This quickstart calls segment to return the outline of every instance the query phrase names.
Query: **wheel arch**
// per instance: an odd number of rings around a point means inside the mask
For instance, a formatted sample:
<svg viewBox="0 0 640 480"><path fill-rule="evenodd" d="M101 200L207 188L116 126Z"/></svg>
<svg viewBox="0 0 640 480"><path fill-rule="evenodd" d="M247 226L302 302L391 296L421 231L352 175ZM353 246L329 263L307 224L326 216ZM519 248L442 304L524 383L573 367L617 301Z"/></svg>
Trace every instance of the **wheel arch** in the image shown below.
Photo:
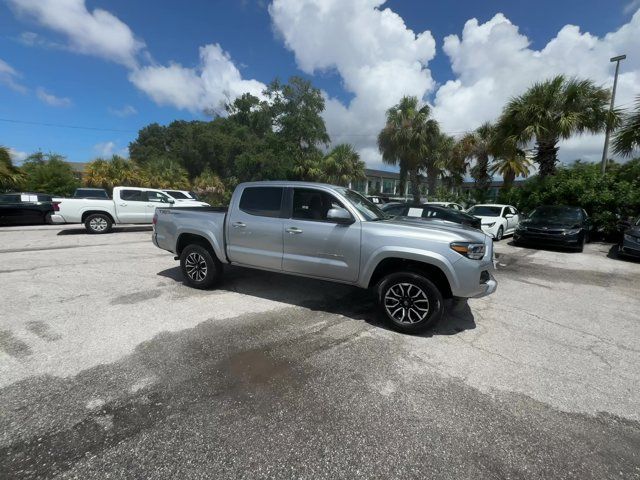
<svg viewBox="0 0 640 480"><path fill-rule="evenodd" d="M102 210L88 210L84 212L83 211L81 218L81 223L84 223L90 215L97 214L101 214L106 216L110 219L112 223L116 223L114 218L113 217L110 213Z"/></svg>
<svg viewBox="0 0 640 480"><path fill-rule="evenodd" d="M188 245L195 244L199 245L207 249L211 253L213 257L220 261L221 259L215 247L209 238L199 233L187 232L180 232L176 241L176 255L180 256L182 252Z"/></svg>

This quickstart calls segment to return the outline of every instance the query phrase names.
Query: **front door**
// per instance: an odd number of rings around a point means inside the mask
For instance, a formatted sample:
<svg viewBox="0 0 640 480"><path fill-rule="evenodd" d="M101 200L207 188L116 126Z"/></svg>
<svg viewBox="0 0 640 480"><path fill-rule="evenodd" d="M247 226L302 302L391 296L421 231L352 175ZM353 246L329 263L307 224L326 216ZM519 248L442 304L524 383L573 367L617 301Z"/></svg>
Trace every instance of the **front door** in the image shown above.
<svg viewBox="0 0 640 480"><path fill-rule="evenodd" d="M340 224L327 220L327 212L332 208L345 208L333 194L323 190L310 188L294 188L290 219L285 220L284 242L283 271L343 281L354 282L358 279L360 259L361 227L359 219L349 225Z"/></svg>
<svg viewBox="0 0 640 480"><path fill-rule="evenodd" d="M151 219L147 222L146 217L147 216L146 209L147 200L145 192L141 190L129 189L120 190L120 197L115 203L117 216L120 223L135 224L133 223L151 223Z"/></svg>
<svg viewBox="0 0 640 480"><path fill-rule="evenodd" d="M282 207L284 187L267 187L257 186L244 188L240 195L239 203L230 207L227 222L227 254L232 263L261 268L276 270L282 270L283 240L283 228Z"/></svg>
<svg viewBox="0 0 640 480"><path fill-rule="evenodd" d="M145 223L152 223L153 218L155 211L157 207L167 207L171 206L169 201L170 197L166 194L162 192L158 191L150 190L145 191L147 200L146 204L145 215Z"/></svg>

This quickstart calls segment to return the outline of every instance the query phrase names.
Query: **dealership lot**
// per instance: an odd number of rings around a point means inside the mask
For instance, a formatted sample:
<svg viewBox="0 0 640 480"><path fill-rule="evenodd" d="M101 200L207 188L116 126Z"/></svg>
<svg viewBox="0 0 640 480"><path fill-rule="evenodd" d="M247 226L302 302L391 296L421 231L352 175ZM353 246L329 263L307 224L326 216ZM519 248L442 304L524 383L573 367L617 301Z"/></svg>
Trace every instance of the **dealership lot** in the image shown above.
<svg viewBox="0 0 640 480"><path fill-rule="evenodd" d="M584 253L516 248L507 239L497 244L499 290L490 297L451 304L450 314L430 334L413 337L386 330L368 292L335 284L237 268L227 268L225 283L215 291L199 291L185 287L173 256L152 246L148 227L119 228L109 235L88 235L79 226L0 228L0 478L142 478L273 477L320 478L423 477L428 474L442 478L637 478L640 470L640 262L614 259L609 244L588 244Z"/></svg>

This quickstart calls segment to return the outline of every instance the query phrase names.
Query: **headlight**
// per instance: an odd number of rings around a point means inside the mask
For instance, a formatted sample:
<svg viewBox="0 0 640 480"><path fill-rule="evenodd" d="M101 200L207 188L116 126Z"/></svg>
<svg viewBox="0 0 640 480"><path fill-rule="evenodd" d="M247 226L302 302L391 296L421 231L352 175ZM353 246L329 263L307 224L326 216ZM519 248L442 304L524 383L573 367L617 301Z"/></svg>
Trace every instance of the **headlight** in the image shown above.
<svg viewBox="0 0 640 480"><path fill-rule="evenodd" d="M474 259L478 260L483 258L485 251L485 245L481 243L461 242L454 242L450 244L451 249L462 255L466 256L467 258Z"/></svg>
<svg viewBox="0 0 640 480"><path fill-rule="evenodd" d="M490 228L494 226L496 222L491 222L493 223L488 223L482 225Z"/></svg>
<svg viewBox="0 0 640 480"><path fill-rule="evenodd" d="M639 242L640 240L640 238L635 237L629 234L624 234L624 240L632 242Z"/></svg>
<svg viewBox="0 0 640 480"><path fill-rule="evenodd" d="M580 233L581 229L577 228L579 229L571 229L565 230L563 234L566 235L576 235Z"/></svg>

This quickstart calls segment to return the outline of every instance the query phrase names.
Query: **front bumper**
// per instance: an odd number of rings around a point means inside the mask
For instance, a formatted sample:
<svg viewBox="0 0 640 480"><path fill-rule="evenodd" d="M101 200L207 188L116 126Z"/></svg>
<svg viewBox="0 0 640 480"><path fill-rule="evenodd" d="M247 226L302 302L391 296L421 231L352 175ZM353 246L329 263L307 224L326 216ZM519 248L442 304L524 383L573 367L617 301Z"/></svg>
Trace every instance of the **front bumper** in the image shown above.
<svg viewBox="0 0 640 480"><path fill-rule="evenodd" d="M525 231L516 230L514 234L514 241L523 243L544 245L566 247L577 247L581 241L581 233L562 235L564 234L551 233L547 234L543 233L536 233Z"/></svg>
<svg viewBox="0 0 640 480"><path fill-rule="evenodd" d="M636 241L629 240L625 238L619 246L619 252L620 254L632 257L636 257L640 258L640 238Z"/></svg>
<svg viewBox="0 0 640 480"><path fill-rule="evenodd" d="M475 295L469 298L480 298L489 295L493 293L497 290L497 282L493 276L489 271L488 273L489 279L484 283L480 284L479 292Z"/></svg>
<svg viewBox="0 0 640 480"><path fill-rule="evenodd" d="M484 224L481 226L481 230L486 234L492 238L495 239L496 237L500 226L498 222L495 222L493 226L489 227L488 225Z"/></svg>
<svg viewBox="0 0 640 480"><path fill-rule="evenodd" d="M62 215L58 214L53 214L52 213L51 218L52 223L57 224L62 224L67 223L65 219Z"/></svg>

